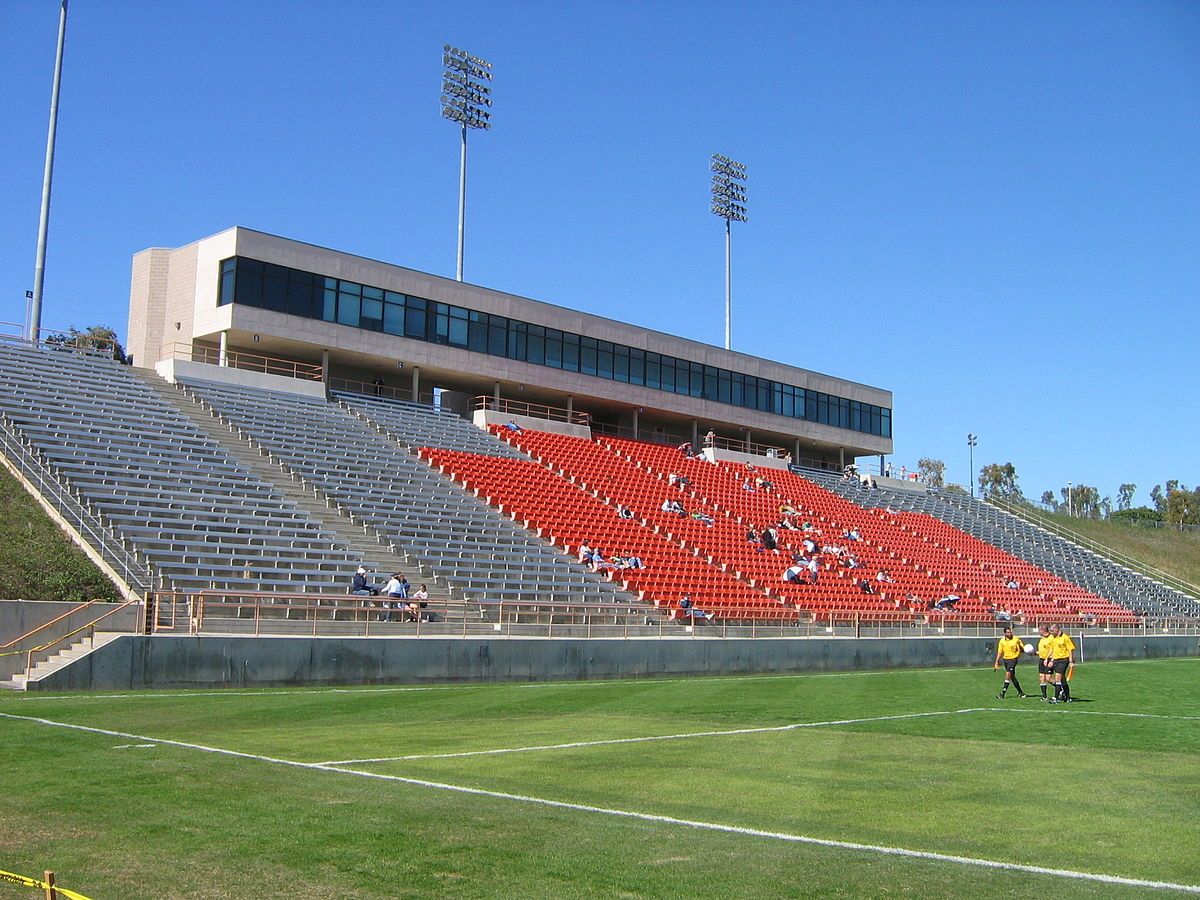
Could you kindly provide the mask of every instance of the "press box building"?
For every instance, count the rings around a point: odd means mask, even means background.
[[[236,226],[177,249],[146,249],[133,258],[127,350],[137,366],[153,367],[194,360],[295,375],[330,385],[438,402],[468,415],[473,407],[537,415],[540,406],[589,418],[592,429],[649,439],[699,441],[712,429],[723,447],[774,448],[803,464],[837,468],[854,458],[892,453],[892,396],[889,391],[551,304]]]

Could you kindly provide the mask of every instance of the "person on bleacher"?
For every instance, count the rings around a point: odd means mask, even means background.
[[[794,564],[786,569],[783,573],[782,577],[782,581],[786,583],[802,583],[806,580],[807,570],[806,566],[798,564]]]
[[[383,611],[378,616],[379,621],[394,622],[393,609],[402,609],[407,601],[406,579],[402,584],[402,574],[394,573],[385,586],[384,593],[388,599],[382,602]]]
[[[359,565],[353,577],[351,592],[352,594],[362,596],[374,596],[379,594],[379,589],[372,585],[368,577],[368,573],[365,567]]]
[[[634,512],[629,507],[622,504],[617,504],[617,517],[623,519],[633,519],[636,517]]]

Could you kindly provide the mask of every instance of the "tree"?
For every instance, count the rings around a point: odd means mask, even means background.
[[[1164,521],[1177,526],[1200,524],[1200,487],[1193,491],[1188,490],[1185,485],[1180,485],[1178,481],[1174,481],[1167,484],[1177,486],[1169,488],[1166,498]]]
[[[1131,502],[1137,488],[1136,484],[1126,484],[1119,485],[1118,511],[1127,510],[1131,508]]]
[[[65,332],[57,332],[50,335],[45,339],[45,343],[53,345],[100,351],[106,354],[111,353],[112,357],[123,364],[128,361],[115,329],[102,325],[93,325],[82,331],[72,326]]]
[[[1157,512],[1162,513],[1165,511],[1166,499],[1161,486],[1156,484],[1151,490],[1150,496],[1155,508]]]
[[[1017,484],[1018,476],[1011,461],[1004,464],[993,463],[983,467],[980,471],[978,482],[982,495],[990,496],[1012,501],[1022,500],[1022,492]]]
[[[1068,488],[1064,486],[1060,491],[1062,499],[1060,510],[1065,507],[1074,516],[1084,518],[1099,518],[1101,513],[1101,496],[1095,487],[1083,484],[1076,484]]]
[[[1058,510],[1059,505],[1052,491],[1047,490],[1043,492],[1040,499],[1043,505],[1055,511]]]
[[[944,477],[945,463],[940,460],[929,458],[918,459],[918,471],[920,479],[927,487],[940,488],[944,487]]]

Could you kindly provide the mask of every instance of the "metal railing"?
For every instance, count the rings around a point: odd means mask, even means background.
[[[0,322],[0,341],[45,349],[71,351],[107,359],[115,359],[117,355],[117,343],[111,339],[97,338],[93,336],[68,329],[39,328],[37,341],[26,338],[26,328],[20,323]]]
[[[591,422],[590,413],[545,405],[502,398],[498,400],[492,395],[479,395],[474,398],[472,409],[496,411],[506,415],[517,415],[584,426],[589,426]]]
[[[984,501],[1007,513],[1119,564],[1133,571],[1146,576],[1178,591],[1200,598],[1200,586],[1194,584],[1134,558],[1120,551],[1085,536],[1041,515],[1032,508],[994,497],[984,497]]]
[[[755,619],[685,616],[672,609],[614,603],[586,603],[550,599],[479,601],[430,600],[425,607],[405,610],[404,605],[388,607],[389,598],[337,594],[208,591],[155,594],[156,608],[173,610],[169,617],[153,616],[152,632],[166,632],[185,622],[188,634],[236,633],[371,637],[472,636],[608,638],[689,637],[742,638],[891,636],[895,637],[994,636],[1010,624],[1019,630],[1034,629],[1041,624],[1059,623],[1069,630],[1087,634],[1200,634],[1200,619],[1095,619],[1085,622],[1073,617],[1040,618],[1027,616],[1012,622],[923,611],[868,612],[851,610],[811,612],[781,606],[775,613]]]
[[[0,412],[0,442],[7,462],[30,484],[36,488],[43,500],[74,527],[77,531],[118,575],[132,594],[144,593],[152,585],[152,572],[149,566],[138,559],[136,555],[125,547],[124,542],[58,480],[45,462],[25,441],[6,414]]]
[[[414,402],[433,407],[435,399],[432,388],[427,392],[421,391],[415,399],[411,388],[393,387],[384,384],[380,381],[365,382],[367,381],[330,377],[328,386],[332,390],[403,401]]]
[[[227,349],[223,356],[219,348],[184,342],[174,342],[164,345],[160,354],[160,359],[179,359],[206,364],[320,382],[324,380],[324,371],[321,365]]]

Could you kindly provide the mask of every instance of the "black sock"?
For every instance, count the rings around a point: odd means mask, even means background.
[[[1019,682],[1016,677],[1015,672],[1011,679],[1011,684],[1017,691],[1019,695],[1024,693],[1020,686]]]
[[[1062,683],[1062,691],[1064,700],[1070,700],[1070,691],[1068,682],[1065,679]]]
[[[1041,695],[1044,700],[1047,696],[1047,686],[1044,682],[1040,684]]]

